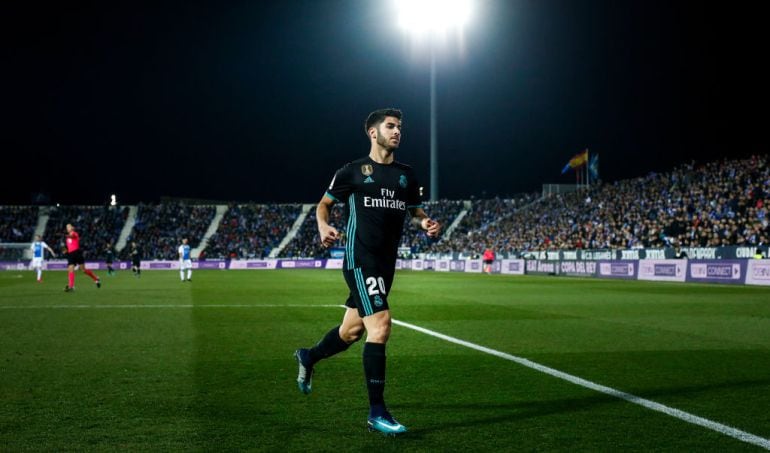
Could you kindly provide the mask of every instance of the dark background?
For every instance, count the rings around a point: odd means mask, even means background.
[[[338,167],[369,152],[362,124],[369,111],[389,105],[404,110],[404,139],[396,158],[414,166],[424,186],[429,187],[429,44],[415,41],[397,27],[394,4],[388,1],[303,1],[132,3],[25,3],[4,8],[2,19],[2,111],[0,204],[29,204],[42,192],[49,203],[102,204],[115,192],[120,203],[153,202],[165,197],[264,202],[317,202]],[[599,155],[602,180],[612,181],[670,169],[679,163],[767,153],[768,85],[766,15],[759,2],[728,3],[608,0],[478,1],[473,18],[461,39],[454,34],[437,44],[440,196],[447,199],[504,196],[540,190],[541,183],[574,183],[574,174],[559,175],[568,158],[586,148]]]

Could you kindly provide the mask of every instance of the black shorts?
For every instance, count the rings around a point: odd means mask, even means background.
[[[491,264],[495,261],[493,260],[483,260],[484,264]]]
[[[363,317],[389,309],[387,297],[393,283],[394,270],[388,271],[379,271],[374,268],[356,268],[351,270],[345,269],[343,273],[346,282],[350,290],[350,293],[345,305],[351,308],[357,308],[359,315]]]
[[[133,259],[132,262],[132,266],[135,267],[140,267],[140,264],[141,260],[139,259]]]
[[[85,262],[82,250],[79,249],[74,251],[67,253],[67,259],[68,265],[84,265]]]

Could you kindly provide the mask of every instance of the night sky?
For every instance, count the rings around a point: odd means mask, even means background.
[[[283,1],[150,2],[96,2],[92,4],[19,2],[15,7],[4,6],[2,21],[2,158],[1,204],[30,204],[38,192],[47,195],[51,204],[104,204],[114,192],[120,203],[155,202],[165,197],[251,202],[317,202],[338,167],[369,152],[363,122],[370,110],[393,106],[404,110],[404,138],[395,158],[414,166],[424,186],[429,187],[429,43],[413,40],[397,26],[395,8],[391,1]],[[559,175],[568,158],[586,148],[599,155],[602,180],[613,181],[665,170],[689,160],[705,161],[768,152],[768,41],[765,11],[754,9],[762,2],[708,2],[596,0],[479,1],[461,39],[453,33],[436,45],[440,197],[453,199],[504,196],[540,190],[541,183],[574,183],[574,174]]]

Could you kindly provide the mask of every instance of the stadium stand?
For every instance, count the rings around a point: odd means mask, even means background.
[[[197,247],[215,216],[216,212],[215,206],[196,206],[173,202],[154,205],[139,204],[138,207],[136,223],[127,243],[136,242],[140,246],[144,259],[174,260],[179,258],[177,250],[182,238],[187,237],[192,248]],[[126,247],[118,253],[121,259],[127,259],[131,247]]]
[[[467,256],[474,256],[479,254],[488,246],[497,247],[499,230],[495,225],[511,216],[519,209],[536,201],[540,196],[535,193],[517,195],[511,199],[502,199],[498,198],[490,199],[473,200],[470,210],[457,227],[450,239],[436,243],[430,252],[440,254],[447,254],[457,252]]]
[[[446,229],[463,209],[463,200],[447,200],[443,199],[438,201],[428,201],[423,203],[425,212],[432,218],[440,222]],[[406,216],[402,239],[401,243],[402,247],[410,247],[412,255],[432,251],[432,246],[436,242],[429,238],[425,232],[416,228],[411,225],[410,216]]]
[[[48,238],[48,243],[58,253],[66,249],[65,238],[66,226],[69,222],[75,226],[81,237],[80,245],[86,259],[93,259],[102,258],[105,245],[110,241],[114,244],[118,238],[128,215],[128,207],[90,206],[54,206],[49,209],[49,218],[46,228],[44,238]]]
[[[473,231],[470,235],[478,235],[478,239],[489,238],[497,250],[510,253],[540,250],[569,249],[607,249],[658,248],[677,245],[698,247],[726,245],[766,245],[769,237],[766,198],[770,180],[766,155],[742,160],[724,160],[703,165],[687,164],[666,173],[651,173],[643,177],[595,186],[575,193],[557,195],[539,200],[492,225],[485,232]]]
[[[277,246],[287,233],[295,219],[299,214],[302,205],[263,205],[249,204],[247,205],[230,205],[218,227],[217,231],[210,239],[205,251],[206,257],[214,259],[226,259],[266,258],[272,249]]]
[[[0,243],[27,243],[33,240],[34,233],[38,218],[38,214],[39,208],[35,206],[0,206]],[[7,260],[21,260],[24,254],[24,249],[11,248],[7,248],[0,246],[0,258]]]
[[[0,206],[0,242],[8,243],[32,242],[35,228],[37,223],[38,213],[38,207],[24,206]]]
[[[517,195],[513,198],[461,201],[444,200],[426,203],[426,212],[447,226],[464,210],[465,214],[450,237],[433,242],[406,223],[403,243],[415,254],[477,256],[487,245],[503,255],[520,256],[526,252],[548,250],[664,248],[668,247],[767,246],[770,235],[767,201],[770,191],[770,170],[766,155],[742,159],[725,159],[704,164],[685,164],[665,173],[651,173],[643,177],[596,185],[573,192],[542,197],[535,193]],[[264,258],[284,238],[301,211],[301,205],[276,205],[230,205],[204,253],[209,258]],[[129,238],[142,244],[145,259],[176,259],[178,243],[186,236],[195,248],[214,219],[215,207],[166,202],[156,205],[138,205],[136,222]],[[69,206],[50,208],[50,217],[44,237],[52,247],[63,247],[62,233],[66,223],[75,223],[82,233],[87,256],[95,258],[108,240],[116,241],[127,218],[128,208]],[[21,206],[0,206],[0,242],[30,242],[40,214],[38,207]],[[329,251],[320,247],[314,213],[310,212],[297,234],[280,253],[279,258],[321,258],[329,256]],[[344,204],[333,207],[331,222],[342,234],[337,246],[343,249],[346,243]]]
[[[317,226],[315,212],[312,210],[302,224],[294,239],[282,250],[279,256],[281,258],[325,258],[329,256],[329,251],[321,246]],[[338,230],[341,236],[336,245],[339,247],[344,247],[347,239],[346,232],[346,227],[347,219],[344,213],[344,202],[333,206],[330,215],[330,224]]]

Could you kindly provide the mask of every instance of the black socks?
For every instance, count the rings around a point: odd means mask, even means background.
[[[385,414],[384,394],[386,365],[385,344],[366,342],[363,349],[363,365],[370,405],[370,416],[378,416]],[[339,326],[333,328],[313,347],[308,352],[312,364],[346,350],[351,346],[339,336]]]
[[[375,412],[385,411],[384,400],[385,374],[386,366],[385,344],[367,342],[364,346],[363,353],[363,361],[364,369],[372,416],[380,415]]]
[[[350,345],[343,340],[342,339],[339,334],[339,326],[336,326],[329,331],[314,347],[309,350],[309,355],[312,362],[314,364],[320,360],[327,358],[344,351],[348,349]]]

